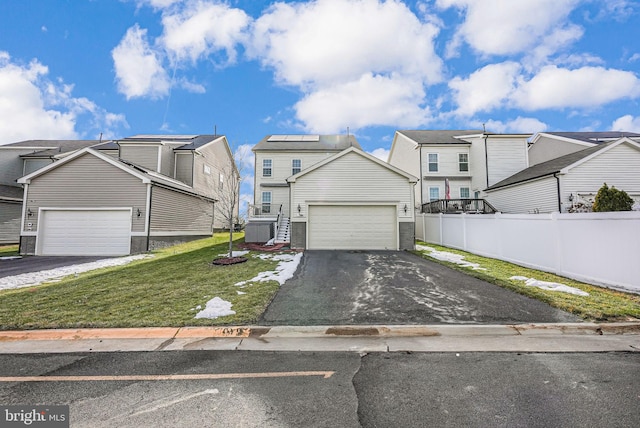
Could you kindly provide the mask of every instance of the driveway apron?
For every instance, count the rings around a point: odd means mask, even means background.
[[[389,325],[408,324],[497,324],[561,322],[580,322],[580,318],[533,299],[507,290],[407,252],[377,251],[306,251],[294,277],[282,286],[260,321],[261,325],[332,325],[385,324]]]

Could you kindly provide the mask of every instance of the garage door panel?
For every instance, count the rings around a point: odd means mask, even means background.
[[[309,217],[309,249],[361,249],[365,250],[388,249],[397,250],[397,223],[395,206],[311,206]]]
[[[124,255],[130,253],[131,214],[129,210],[44,210],[42,216],[39,229],[39,255]]]

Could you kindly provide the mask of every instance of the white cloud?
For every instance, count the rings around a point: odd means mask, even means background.
[[[334,132],[350,126],[354,128],[376,125],[419,125],[425,122],[425,86],[442,81],[442,62],[434,50],[434,39],[440,29],[432,23],[422,21],[401,1],[347,0],[318,0],[304,3],[277,3],[253,23],[251,40],[247,47],[248,56],[260,60],[265,67],[273,69],[278,83],[298,87],[306,95],[295,105],[296,117],[307,131]]]
[[[519,116],[516,119],[504,122],[503,121],[489,120],[484,123],[486,127],[487,131],[497,133],[532,133],[545,131],[548,127],[546,124],[535,118],[528,118]],[[482,126],[482,123],[477,122],[472,125],[477,128]]]
[[[640,133],[640,116],[635,117],[631,115],[625,115],[615,120],[611,126],[611,131],[624,131],[631,132]]]
[[[489,111],[500,106],[512,95],[515,90],[521,67],[518,63],[512,62],[505,62],[498,64],[490,64],[474,72],[466,79],[456,77],[450,81],[449,86],[454,92],[454,98],[458,106],[456,113],[463,115],[472,115],[479,111]]]
[[[437,6],[444,9],[454,7],[466,12],[465,20],[457,30],[453,40],[449,47],[449,56],[455,56],[463,40],[476,51],[486,55],[506,55],[525,52],[539,45],[546,40],[553,40],[553,34],[557,32],[566,32],[565,22],[575,6],[579,4],[579,0],[436,0]]]
[[[244,11],[221,4],[199,0],[188,2],[182,10],[173,10],[163,15],[162,21],[164,32],[160,41],[168,53],[179,62],[189,59],[193,63],[218,51],[224,50],[226,54],[226,63],[235,63],[237,54],[235,47],[244,36],[243,32],[249,23],[250,19]]]
[[[307,130],[316,133],[330,133],[339,132],[347,128],[356,129],[373,124],[406,127],[418,124],[423,124],[428,121],[429,111],[420,105],[425,96],[424,90],[421,82],[407,78],[403,79],[395,77],[374,76],[370,74],[364,74],[360,79],[318,89],[306,96],[295,105],[297,118],[306,125]]]
[[[530,80],[522,84],[513,96],[513,104],[526,110],[572,107],[594,107],[625,98],[635,98],[640,96],[640,79],[631,72],[599,67],[584,67],[572,70],[550,66],[546,66]]]
[[[112,136],[120,129],[127,126],[124,116],[108,112],[86,98],[77,98],[72,95],[73,85],[66,84],[60,80],[54,82],[47,78],[48,68],[36,60],[24,65],[13,62],[8,53],[0,51],[0,122],[0,145],[27,139],[74,139],[86,136],[93,138],[100,132]]]
[[[158,53],[151,49],[146,39],[147,29],[141,29],[137,24],[129,29],[118,46],[112,50],[112,57],[114,61],[118,90],[129,99],[139,97],[161,98],[169,93],[170,83],[168,76],[162,65]]]
[[[387,162],[389,157],[390,151],[389,149],[381,148],[377,148],[375,149],[369,153],[377,158]]]

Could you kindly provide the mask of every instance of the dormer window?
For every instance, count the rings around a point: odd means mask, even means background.
[[[272,160],[270,159],[264,159],[263,161],[262,170],[263,168],[262,175],[264,177],[271,177],[272,175]]]

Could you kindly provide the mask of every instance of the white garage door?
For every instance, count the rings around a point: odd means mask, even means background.
[[[38,240],[39,255],[102,255],[109,256],[130,254],[131,210],[43,210],[40,220]]]
[[[308,225],[309,229],[308,233],[309,241],[307,247],[311,249],[330,249],[397,250],[397,216],[395,206],[341,206],[310,206]]]

